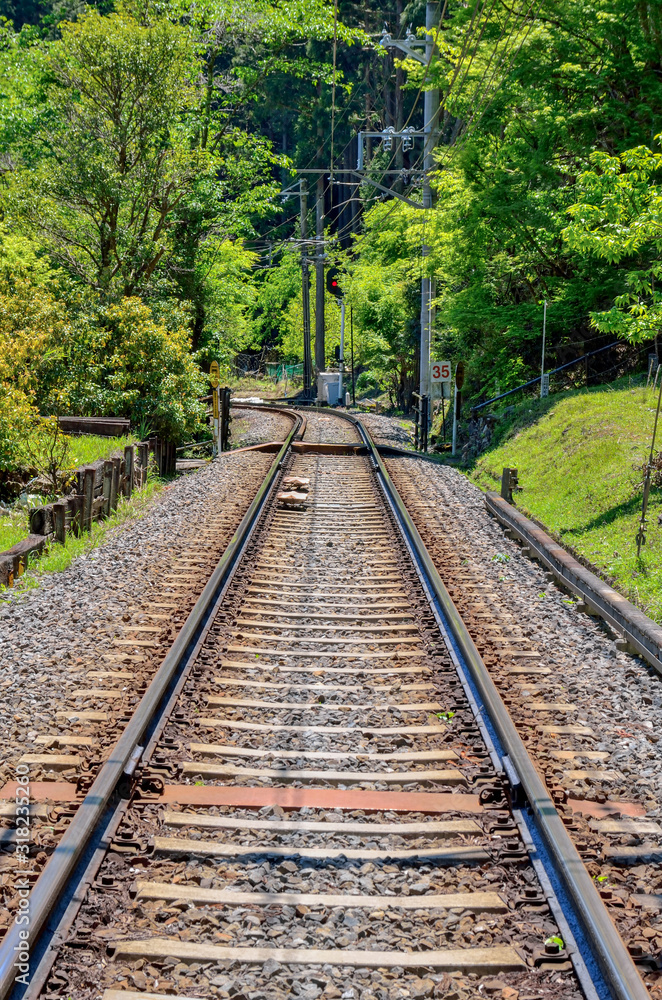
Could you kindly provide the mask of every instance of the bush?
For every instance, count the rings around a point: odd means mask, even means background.
[[[361,372],[356,379],[356,391],[362,393],[367,393],[379,389],[379,384],[377,380],[371,372]]]
[[[128,416],[135,425],[142,424],[168,440],[178,441],[194,432],[205,411],[197,399],[206,391],[206,380],[190,355],[190,339],[188,331],[182,326],[173,330],[155,321],[149,308],[138,298],[126,298],[106,308],[104,317],[108,336],[105,360],[102,364],[102,396],[107,414]]]
[[[29,427],[37,412],[36,402],[51,343],[60,337],[63,325],[63,311],[50,293],[23,278],[11,284],[6,279],[0,286],[0,470],[15,470],[19,465],[21,443],[25,438]]]
[[[176,442],[195,431],[204,414],[198,399],[206,390],[206,381],[192,357],[188,330],[177,313],[158,320],[140,298],[124,298],[113,304],[104,304],[94,293],[70,287],[48,288],[36,283],[33,276],[14,277],[0,274],[0,470],[14,470],[28,461],[21,444],[40,411],[44,416],[65,413],[127,416],[134,425]]]

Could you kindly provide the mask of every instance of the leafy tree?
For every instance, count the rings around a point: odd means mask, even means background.
[[[159,264],[169,254],[173,214],[197,172],[206,166],[199,150],[191,149],[185,127],[186,114],[196,99],[190,46],[186,30],[163,19],[144,27],[125,12],[104,17],[92,9],[75,22],[61,24],[62,39],[51,46],[48,58],[47,114],[36,129],[41,159],[16,175],[16,208],[29,226],[41,236],[52,258],[75,278],[106,295],[131,295],[149,288]]]
[[[645,146],[640,146],[615,156],[596,151],[591,158],[593,169],[584,172],[579,178],[578,187],[582,199],[569,207],[574,221],[562,233],[572,249],[590,258],[605,260],[613,265],[626,264],[624,279],[626,290],[616,297],[614,305],[607,311],[590,313],[593,323],[602,332],[626,338],[635,343],[656,338],[662,324],[662,295],[660,288],[662,276],[662,156]]]
[[[65,324],[65,313],[60,304],[46,291],[23,278],[10,283],[5,277],[0,286],[0,469],[14,469],[18,461],[22,442],[37,413],[36,403],[39,397],[41,379],[48,362],[50,345],[61,337]]]

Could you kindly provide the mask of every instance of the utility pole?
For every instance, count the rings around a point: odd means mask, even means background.
[[[352,405],[356,407],[355,390],[354,358],[353,322],[353,307],[350,305],[350,331],[351,353],[352,386]]]
[[[306,180],[300,179],[300,228],[301,250],[302,286],[303,333],[304,362],[303,367],[304,398],[309,399],[311,395],[312,375],[311,340],[310,313],[310,286],[307,232],[308,191]]]
[[[316,322],[315,337],[315,366],[318,372],[324,371],[325,365],[325,317],[324,313],[325,301],[325,274],[324,251],[324,198],[325,184],[324,175],[319,175],[317,179],[316,204],[316,261],[315,265],[316,283],[316,309],[315,318]]]
[[[340,302],[341,312],[340,344],[339,353],[339,364],[338,393],[339,405],[344,406],[343,390],[344,356],[345,317],[345,302],[343,297]]]
[[[433,278],[423,275],[421,283],[420,340],[420,386],[419,390],[421,410],[425,412],[426,422],[431,408],[423,406],[423,399],[429,400],[430,388],[430,340],[433,317],[432,303],[435,293],[435,283]],[[423,206],[425,210],[433,207],[433,200],[430,182],[430,173],[434,167],[433,152],[437,141],[439,109],[439,90],[425,90],[424,97],[424,155]],[[434,36],[431,32],[439,25],[439,3],[434,0],[428,0],[426,7],[426,41],[425,54],[427,67],[431,64],[434,45]],[[423,268],[430,249],[425,243],[422,247]],[[427,440],[427,426],[426,433],[422,440]]]

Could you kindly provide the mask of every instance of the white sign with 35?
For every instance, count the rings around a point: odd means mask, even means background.
[[[435,361],[431,363],[431,374],[430,378],[432,383],[450,382],[451,378],[451,366],[449,362],[443,361]]]

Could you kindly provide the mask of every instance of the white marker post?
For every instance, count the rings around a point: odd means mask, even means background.
[[[547,303],[544,299],[543,328],[542,353],[541,372],[541,380],[540,399],[549,395],[549,377],[545,378],[545,352],[546,330],[546,319]]]
[[[450,362],[444,361],[433,361],[430,366],[430,401],[428,407],[431,425],[433,390],[437,385],[439,388],[439,395],[442,400],[442,410],[443,408],[443,399],[446,395],[450,396],[451,370]],[[444,428],[444,438],[445,436],[445,417],[443,418]]]

